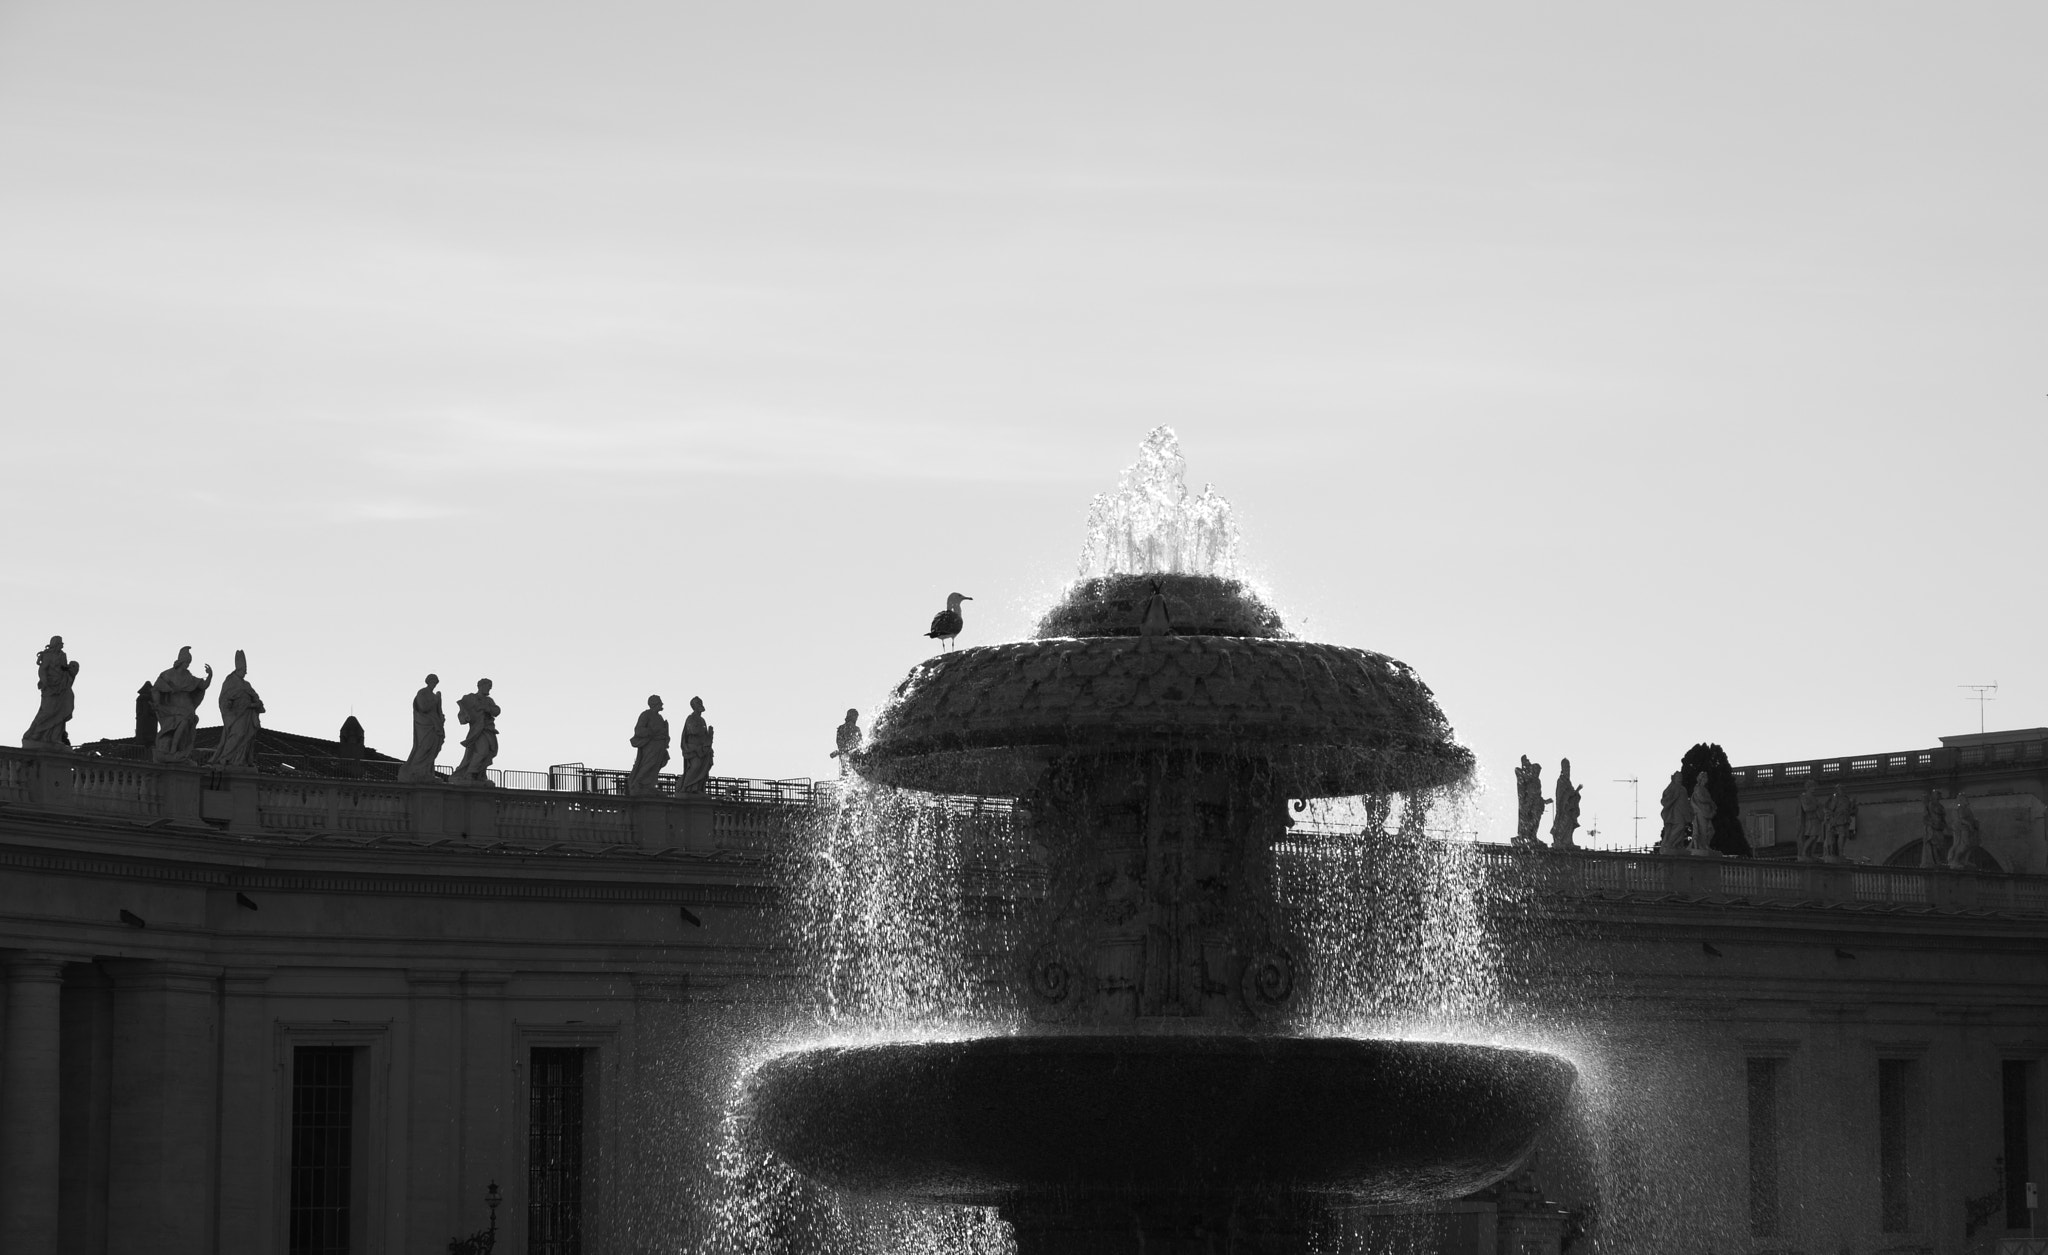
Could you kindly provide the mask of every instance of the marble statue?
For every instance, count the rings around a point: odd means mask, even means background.
[[[1827,862],[1843,862],[1845,842],[1853,838],[1856,818],[1856,805],[1837,784],[1827,802],[1826,835],[1824,857]]]
[[[1683,769],[1673,772],[1660,798],[1662,829],[1658,850],[1663,853],[1678,853],[1683,851],[1692,819],[1692,810],[1688,792],[1683,785]]]
[[[1926,867],[1946,866],[1950,843],[1950,834],[1945,810],[1938,790],[1928,789],[1923,797],[1923,816],[1925,831],[1922,847],[1921,866]]]
[[[246,652],[238,649],[235,654],[235,666],[221,686],[217,699],[222,721],[221,737],[209,761],[210,765],[219,768],[255,769],[255,740],[265,708],[259,696],[247,678]]]
[[[863,733],[858,724],[858,709],[849,709],[843,722],[836,730],[835,742],[837,747],[829,756],[838,760],[840,774],[844,775],[848,770],[852,757],[858,753],[863,744]]]
[[[1981,845],[1981,826],[1966,795],[1958,791],[1953,802],[1953,841],[1948,864],[1951,868],[1967,870],[1975,867],[1969,855]]]
[[[489,784],[487,770],[497,755],[499,746],[495,720],[502,710],[491,696],[492,682],[487,678],[478,680],[476,691],[458,700],[458,721],[471,729],[463,741],[464,754],[451,780],[459,784]]]
[[[174,665],[161,673],[151,688],[152,704],[157,730],[151,761],[161,764],[183,764],[192,762],[192,746],[197,724],[197,710],[212,682],[213,669],[206,664],[204,680],[194,676],[191,670],[192,653],[189,646],[181,647]]]
[[[437,690],[438,674],[428,673],[412,701],[412,719],[413,735],[411,752],[396,774],[400,782],[425,782],[437,779],[436,762],[445,742],[445,716],[442,696]]]
[[[713,762],[713,748],[714,730],[702,717],[705,708],[701,697],[693,696],[690,701],[691,714],[685,719],[681,736],[684,768],[678,792],[684,794],[700,794],[704,792]]]
[[[1540,777],[1541,767],[1523,755],[1520,766],[1515,769],[1518,807],[1518,825],[1515,844],[1531,846],[1539,844],[1538,833],[1543,812],[1551,800],[1542,797]]]
[[[1705,856],[1712,854],[1714,822],[1719,807],[1712,797],[1709,786],[1710,773],[1702,769],[1698,774],[1689,799],[1692,816],[1692,833],[1691,850],[1694,855]]]
[[[635,761],[628,778],[626,791],[629,796],[657,796],[660,792],[658,777],[661,770],[669,761],[671,738],[669,725],[662,713],[663,701],[657,694],[648,698],[647,707],[639,716],[630,743],[636,750]]]
[[[1555,848],[1568,849],[1574,846],[1573,834],[1578,826],[1583,786],[1574,786],[1571,780],[1569,758],[1560,759],[1560,769],[1555,788],[1557,809],[1552,823],[1552,843]]]
[[[1814,861],[1822,857],[1825,835],[1826,805],[1819,797],[1814,779],[1809,775],[1799,798],[1799,829],[1797,841],[1797,856],[1800,861]]]
[[[75,698],[73,688],[80,664],[67,658],[62,636],[52,636],[47,647],[37,654],[39,708],[27,731],[22,734],[21,745],[23,749],[63,750],[70,748],[67,725],[74,712]]]

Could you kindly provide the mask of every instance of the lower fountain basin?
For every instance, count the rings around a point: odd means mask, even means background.
[[[1030,1197],[1194,1197],[1262,1193],[1338,1195],[1369,1202],[1425,1202],[1471,1193],[1511,1173],[1566,1102],[1577,1074],[1565,1059],[1535,1050],[1408,1040],[1133,1034],[1005,1037],[798,1049],[759,1066],[746,1088],[752,1116],[768,1145],[799,1172],[843,1191],[959,1205],[998,1205]]]

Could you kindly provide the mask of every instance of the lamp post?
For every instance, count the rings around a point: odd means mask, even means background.
[[[503,1198],[494,1179],[488,1185],[485,1200],[489,1214],[489,1224],[486,1230],[480,1230],[466,1238],[451,1239],[448,1249],[451,1255],[491,1255],[495,1248],[496,1232],[496,1211]]]

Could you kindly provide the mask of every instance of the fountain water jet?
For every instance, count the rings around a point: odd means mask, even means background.
[[[1185,494],[1170,430],[1157,430],[1117,496],[1096,501],[1082,578],[1045,617],[1036,640],[956,650],[926,661],[899,685],[856,766],[868,781],[901,789],[1018,798],[1020,823],[1044,855],[1044,876],[1013,946],[1011,983],[1035,1024],[1029,1032],[795,1048],[756,1067],[745,1085],[749,1118],[767,1145],[805,1176],[849,1193],[921,1202],[998,1207],[1015,1229],[1019,1255],[1299,1251],[1321,1204],[1424,1203],[1475,1191],[1511,1172],[1569,1098],[1575,1069],[1549,1052],[1457,1042],[1301,1033],[1303,992],[1318,979],[1281,899],[1276,849],[1288,838],[1290,799],[1418,797],[1464,781],[1472,767],[1421,679],[1385,655],[1292,639],[1273,610],[1235,577],[1235,530],[1221,497]]]

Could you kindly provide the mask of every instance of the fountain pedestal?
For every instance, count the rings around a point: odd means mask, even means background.
[[[1290,798],[1418,793],[1465,778],[1472,764],[1418,676],[1385,655],[1285,639],[1277,617],[1234,581],[1176,575],[1089,580],[1049,615],[1041,640],[949,652],[920,666],[898,689],[857,766],[870,779],[915,789],[1019,797],[1044,864],[1044,890],[1026,903],[1015,972],[1041,1027],[1020,1035],[797,1049],[762,1064],[748,1081],[747,1104],[764,1142],[804,1175],[845,1192],[917,1202],[998,1207],[1016,1229],[1020,1255],[1277,1255],[1303,1249],[1316,1215],[1331,1204],[1418,1204],[1461,1196],[1497,1182],[1521,1161],[1566,1101],[1576,1074],[1566,1061],[1539,1051],[1435,1041],[1296,1037],[1285,1030],[1305,979],[1272,874]]]

